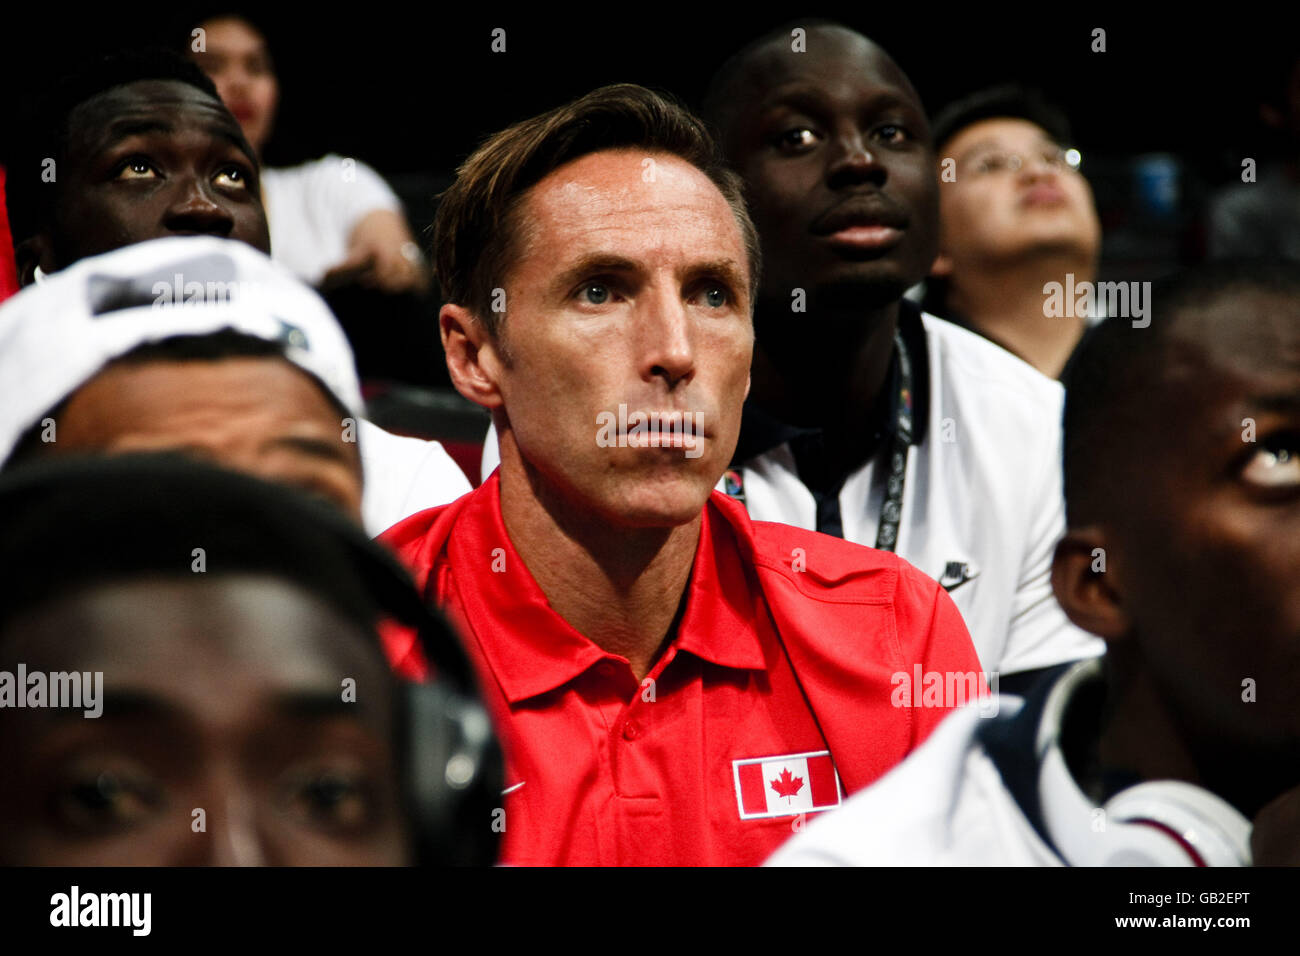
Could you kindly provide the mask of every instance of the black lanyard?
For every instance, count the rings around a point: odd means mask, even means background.
[[[910,357],[902,336],[896,332],[895,350],[899,360],[899,387],[892,444],[887,462],[889,470],[875,548],[893,552],[896,546],[902,508],[908,453],[913,434],[912,370]]]
[[[901,515],[908,452],[913,436],[913,374],[911,358],[902,335],[896,331],[894,344],[899,363],[898,387],[894,423],[887,462],[888,476],[885,480],[885,494],[875,548],[893,552],[896,546]],[[838,489],[826,495],[812,488],[816,505],[817,530],[843,538]],[[738,466],[724,472],[724,492],[747,507],[742,469]]]

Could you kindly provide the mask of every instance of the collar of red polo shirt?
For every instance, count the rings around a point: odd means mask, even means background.
[[[836,760],[841,779],[849,793],[865,785],[926,736],[950,709],[946,707],[895,708],[892,677],[920,666],[926,673],[979,672],[979,662],[960,615],[937,583],[893,555],[786,525],[751,521],[742,506],[715,491],[705,509],[702,541],[723,532],[733,537],[737,559],[733,570],[718,567],[710,548],[698,549],[684,621],[675,647],[723,666],[760,668],[765,665],[750,626],[758,615],[770,620]],[[508,621],[511,641],[485,641],[509,649],[469,647],[481,669],[493,672],[502,695],[512,703],[557,687],[610,656],[556,615],[510,542],[499,509],[499,473],[475,491],[450,504],[407,518],[380,537],[400,555],[430,602],[441,606],[462,630]],[[726,599],[728,573],[752,576],[757,603]],[[763,752],[735,756],[761,757]]]

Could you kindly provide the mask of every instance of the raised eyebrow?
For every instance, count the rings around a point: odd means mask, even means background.
[[[631,260],[621,256],[599,253],[584,256],[557,276],[551,285],[553,291],[566,294],[572,286],[592,275],[602,273],[611,273],[630,274],[642,271],[641,267]]]
[[[812,118],[819,119],[830,106],[826,95],[818,86],[801,83],[778,88],[770,93],[760,107],[760,115],[784,107],[808,114]],[[873,91],[865,101],[865,110],[872,113],[896,108],[913,114],[907,119],[918,127],[916,132],[924,133],[926,119],[923,109],[903,91],[885,87]]]
[[[239,149],[244,155],[252,167],[255,174],[260,173],[259,161],[245,137],[240,133],[233,131],[220,123],[209,127],[209,132],[217,138],[223,140]]]
[[[1247,410],[1254,411],[1273,412],[1287,414],[1300,415],[1300,394],[1282,393],[1252,396],[1245,402]]]
[[[959,162],[980,151],[992,149],[1004,149],[1003,145],[995,139],[991,138],[984,138],[971,144],[956,158]]]
[[[735,261],[730,259],[722,259],[706,262],[690,264],[678,272],[679,281],[684,285],[704,279],[720,280],[731,286],[735,291],[743,293],[748,290],[748,281]]]
[[[770,92],[761,105],[760,112],[766,112],[781,107],[785,107],[808,113],[816,113],[825,107],[826,97],[818,87],[801,84],[796,86],[780,87]]]
[[[100,719],[138,719],[145,718],[156,721],[173,720],[180,714],[173,703],[148,691],[127,688],[115,689],[106,685],[102,690],[98,703],[103,707]],[[85,707],[49,708],[45,715],[49,724],[64,724],[83,719]]]
[[[341,717],[354,718],[368,715],[374,707],[364,702],[370,699],[368,695],[363,695],[358,703],[346,701],[336,689],[318,691],[314,690],[294,690],[277,693],[273,698],[275,709],[293,717],[303,719],[328,720]]]
[[[175,128],[170,122],[152,118],[140,117],[120,119],[111,123],[95,146],[93,152],[98,153],[111,148],[124,139],[134,136],[143,136],[159,134],[166,135],[172,134]],[[213,123],[207,127],[207,132],[216,138],[239,149],[250,163],[255,173],[259,171],[258,161],[250,146],[241,134],[220,123]]]
[[[134,136],[157,134],[169,135],[174,131],[174,126],[170,123],[159,119],[143,117],[117,119],[110,123],[93,146],[92,153],[99,153],[112,147],[122,140]]]
[[[267,440],[262,447],[266,449],[278,448],[299,451],[316,458],[338,463],[353,464],[340,442],[318,437],[291,435],[281,435]]]

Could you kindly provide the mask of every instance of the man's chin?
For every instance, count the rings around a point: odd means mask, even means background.
[[[807,287],[806,311],[814,318],[822,311],[838,312],[871,310],[897,302],[910,287],[920,280],[921,276],[904,275],[902,270],[894,263],[872,262],[868,263],[842,263],[834,268],[823,270]],[[776,314],[788,314],[791,293],[786,289],[783,294],[773,293],[768,299],[772,302],[779,302],[782,307]]]
[[[708,499],[713,486],[691,479],[660,479],[650,481],[638,481],[610,491],[614,493],[607,499],[608,507],[601,509],[612,526],[630,529],[672,528],[684,525],[698,518]]]

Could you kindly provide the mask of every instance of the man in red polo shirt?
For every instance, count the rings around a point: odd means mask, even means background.
[[[495,135],[466,160],[435,221],[436,266],[448,300],[439,317],[449,368],[460,393],[491,410],[500,440],[501,467],[481,488],[453,503],[415,515],[384,535],[462,632],[508,752],[508,786],[494,824],[505,829],[504,862],[519,864],[757,864],[817,812],[875,780],[921,742],[945,714],[985,687],[971,640],[952,602],[936,583],[894,556],[801,529],[749,520],[743,507],[712,491],[735,448],[754,344],[750,299],[758,271],[758,244],[735,177],[723,167],[700,121],[643,87],[608,87]]]

